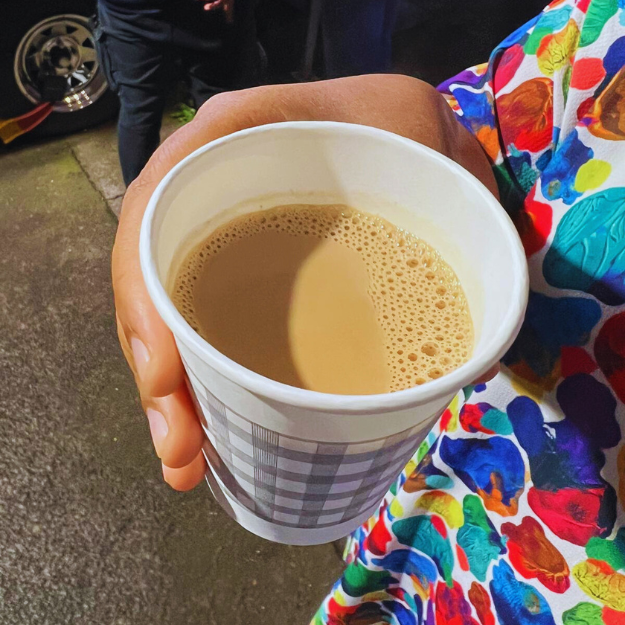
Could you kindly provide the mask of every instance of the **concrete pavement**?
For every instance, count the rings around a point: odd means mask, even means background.
[[[181,495],[164,486],[134,385],[116,340],[108,261],[117,223],[110,210],[118,209],[123,191],[117,164],[114,127],[109,125],[74,136],[0,152],[0,582],[0,625],[109,625],[266,625],[306,623],[342,567],[332,545],[304,548],[274,545],[245,532],[225,515],[204,486]]]

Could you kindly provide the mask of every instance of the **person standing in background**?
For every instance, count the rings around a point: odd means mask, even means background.
[[[392,38],[400,0],[326,0],[323,7],[322,22],[322,33],[326,78],[334,78],[365,74],[390,72],[392,65]]]
[[[159,144],[161,121],[169,89],[182,74],[187,80],[190,92],[197,109],[213,95],[221,91],[252,86],[260,82],[261,66],[260,52],[256,39],[254,12],[256,0],[218,0],[210,2],[199,0],[98,0],[98,22],[96,30],[99,58],[110,86],[119,95],[118,148],[124,182],[127,186],[137,177]]]
[[[392,67],[392,37],[401,0],[286,0],[292,5],[300,10],[309,12],[309,33],[311,49],[305,53],[313,55],[317,39],[317,27],[321,26],[321,33],[324,63],[324,78],[337,78],[358,75],[390,72]],[[304,80],[311,78],[306,74],[312,70],[312,56],[308,60],[308,66],[304,72]]]

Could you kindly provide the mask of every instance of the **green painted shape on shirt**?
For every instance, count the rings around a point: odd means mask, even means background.
[[[483,415],[481,421],[481,426],[501,435],[509,435],[513,433],[513,428],[507,415],[498,409],[492,408]]]
[[[442,536],[432,523],[429,517],[423,516],[418,516],[395,521],[391,529],[400,543],[412,547],[430,557],[436,565],[439,572],[450,588],[454,584],[451,576],[454,563],[454,556],[448,539]]]
[[[425,456],[429,450],[431,446],[429,442],[426,438],[420,445],[417,451],[417,463],[421,462],[421,461]]]
[[[625,569],[625,527],[621,527],[618,531],[616,537],[612,540],[595,537],[591,538],[586,546],[586,553],[589,558],[605,561],[615,570]]]
[[[562,89],[564,104],[565,106],[567,101],[570,84],[572,69],[572,65],[568,65],[564,73],[562,80]]]
[[[524,45],[523,48],[524,53],[528,55],[536,55],[538,49],[544,37],[552,33],[552,29],[544,27],[537,26],[532,32],[529,36]]]
[[[597,41],[605,25],[609,19],[617,13],[618,9],[618,0],[592,0],[586,14],[583,24],[579,43],[579,47],[585,47]]]
[[[523,191],[518,182],[512,179],[511,175],[505,164],[493,166],[493,172],[495,176],[498,187],[501,202],[504,208],[509,215],[513,216],[519,212],[523,207],[525,198],[527,193]]]
[[[396,479],[391,485],[390,489],[390,493],[394,496],[398,493],[397,492],[398,483]]]
[[[324,625],[324,621],[322,613],[323,608],[321,606],[313,618],[311,625]]]
[[[602,611],[601,606],[587,602],[581,602],[569,610],[565,611],[563,614],[563,625],[605,625],[601,615]]]
[[[458,531],[457,538],[458,545],[462,548],[466,555],[470,570],[477,579],[483,583],[486,579],[487,571],[491,562],[497,559],[499,555],[506,551],[501,538],[494,526],[490,523],[483,507],[481,499],[475,495],[466,495],[463,501],[464,524]]]
[[[397,582],[387,571],[373,571],[368,569],[357,561],[348,566],[345,571],[342,580],[342,587],[346,594],[353,597],[359,597],[365,594],[386,589],[390,583]]]

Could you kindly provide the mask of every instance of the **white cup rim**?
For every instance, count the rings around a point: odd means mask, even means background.
[[[151,196],[142,221],[140,236],[140,262],[145,283],[150,296],[161,317],[174,335],[225,377],[253,393],[274,401],[305,409],[334,413],[363,414],[392,412],[418,406],[455,393],[472,382],[502,358],[515,339],[523,320],[528,297],[529,283],[525,253],[513,222],[489,190],[474,176],[454,161],[428,147],[396,134],[368,126],[339,122],[296,121],[263,125],[239,131],[210,142],[199,148],[178,163],[161,181]],[[343,395],[324,393],[293,387],[267,378],[244,367],[219,352],[193,330],[173,304],[159,278],[152,246],[153,224],[161,198],[183,169],[205,153],[252,135],[289,129],[302,130],[328,129],[340,133],[355,133],[379,138],[406,146],[428,158],[437,160],[467,182],[481,195],[485,205],[508,240],[511,255],[514,260],[510,277],[513,282],[513,292],[506,315],[481,353],[450,373],[422,385],[391,393],[368,395]]]

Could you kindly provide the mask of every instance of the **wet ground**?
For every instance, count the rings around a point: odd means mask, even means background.
[[[299,548],[271,544],[241,529],[221,511],[204,485],[187,494],[176,493],[164,484],[133,382],[116,341],[109,260],[117,223],[111,210],[118,210],[123,190],[117,163],[113,124],[70,137],[0,152],[0,608],[0,625],[109,625],[266,625],[307,623],[342,566],[333,545]]]

